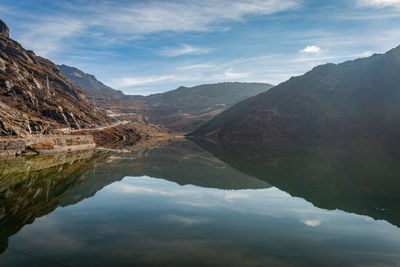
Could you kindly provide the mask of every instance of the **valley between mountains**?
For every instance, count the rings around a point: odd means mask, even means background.
[[[342,63],[317,66],[302,76],[294,77],[276,86],[266,83],[250,83],[228,82],[179,88],[163,93],[148,95],[127,95],[104,84],[94,76],[74,67],[56,64],[46,59],[36,55],[34,51],[26,50],[16,41],[10,38],[8,26],[0,20],[0,135],[2,139],[2,149],[6,155],[49,152],[58,146],[69,146],[65,140],[58,144],[45,141],[25,143],[6,142],[5,138],[18,140],[40,136],[68,136],[70,140],[89,135],[98,145],[115,144],[108,147],[118,147],[125,143],[130,144],[153,137],[189,136],[213,138],[225,141],[256,140],[309,138],[313,139],[330,138],[375,138],[396,140],[400,138],[400,79],[397,74],[400,69],[400,46],[382,54],[376,54],[370,57]],[[73,140],[78,146],[83,144]]]

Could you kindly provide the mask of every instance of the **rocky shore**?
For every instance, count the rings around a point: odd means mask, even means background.
[[[8,138],[6,137],[0,138],[0,157],[10,157],[22,155],[36,155],[55,154],[60,153],[82,151],[94,149],[96,145],[94,141],[93,136],[89,135],[39,135],[23,138]]]

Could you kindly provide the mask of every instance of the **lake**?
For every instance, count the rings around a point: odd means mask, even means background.
[[[117,152],[93,151],[78,155],[66,155],[0,160],[0,266],[243,266],[400,266],[400,150],[397,145],[362,142],[323,144],[221,144],[208,141],[164,140],[148,145],[144,144]]]

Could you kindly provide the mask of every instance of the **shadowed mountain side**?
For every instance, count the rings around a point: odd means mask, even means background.
[[[242,173],[232,168],[214,157],[195,144],[186,140],[175,140],[153,147],[143,147],[131,152],[117,153],[110,154],[106,160],[96,165],[94,170],[88,174],[86,179],[78,186],[73,189],[63,200],[62,205],[69,205],[80,201],[85,198],[92,196],[98,191],[107,185],[120,180],[127,176],[139,177],[142,176],[148,176],[156,178],[160,178],[175,182],[181,185],[191,184],[197,186],[230,190],[267,188],[270,187],[267,183],[250,176]]]
[[[250,139],[267,140],[273,138],[309,138],[313,139],[340,138],[356,139],[356,138],[393,139],[398,140],[400,136],[400,78],[398,74],[400,70],[400,46],[382,54],[376,54],[370,57],[345,62],[341,64],[327,64],[316,67],[302,76],[292,78],[287,81],[276,86],[270,90],[241,102],[233,106],[196,130],[191,134],[197,136],[216,136],[222,140],[243,140]]]
[[[240,171],[264,181],[294,196],[303,198],[318,207],[328,209],[340,209],[345,211],[369,216],[375,219],[383,219],[400,228],[400,144],[368,142],[364,141],[320,144],[304,143],[287,143],[248,144],[230,143],[220,144],[203,140],[196,140],[198,144],[218,158]]]
[[[53,156],[44,156],[28,158],[18,158],[0,161],[0,237],[0,254],[8,247],[8,238],[19,231],[24,225],[33,223],[35,219],[43,216],[51,212],[58,207],[60,202],[67,193],[74,187],[85,179],[85,174],[92,168],[93,162],[100,159],[96,156],[93,156],[93,150],[83,154],[68,154]]]

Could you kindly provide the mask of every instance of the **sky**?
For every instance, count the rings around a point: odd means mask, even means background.
[[[26,49],[30,49],[58,64],[73,66],[93,75],[106,84],[127,94],[149,94],[171,90],[181,86],[187,86],[228,81],[235,82],[263,82],[276,84],[311,70],[314,66],[326,63],[337,63],[386,51],[400,45],[400,0],[196,0],[143,0],[139,1],[129,0],[0,0],[0,18],[10,27],[10,37],[21,43]]]

